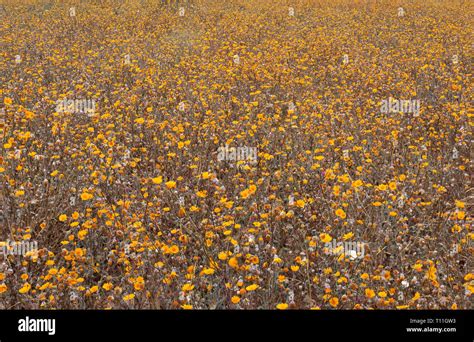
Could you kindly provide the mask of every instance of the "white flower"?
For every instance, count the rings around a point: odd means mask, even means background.
[[[355,260],[358,256],[357,257],[357,252],[354,250],[349,250],[347,254],[349,255],[350,259],[351,260]]]
[[[291,194],[288,198],[288,202],[290,206],[294,204],[294,198]]]

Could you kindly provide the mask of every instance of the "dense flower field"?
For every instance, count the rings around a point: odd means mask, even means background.
[[[0,146],[0,308],[114,309],[118,308],[235,309],[470,309],[474,290],[472,210],[472,82],[472,32],[467,24],[474,13],[472,1],[295,0],[197,0],[178,4],[152,0],[90,1],[5,0],[0,8]],[[19,252],[22,245],[37,247]]]

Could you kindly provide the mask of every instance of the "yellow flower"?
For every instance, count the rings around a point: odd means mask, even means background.
[[[386,191],[388,188],[386,184],[380,184],[377,188],[382,191]]]
[[[179,247],[176,245],[174,245],[170,247],[168,251],[171,254],[177,254],[179,251]]]
[[[228,256],[227,252],[220,252],[218,255],[219,260],[226,260]]]
[[[347,183],[351,180],[350,179],[348,174],[344,174],[344,175],[338,177],[338,181],[345,183]]]
[[[240,302],[241,298],[237,296],[233,296],[231,299],[231,302],[234,304],[238,304]]]
[[[288,308],[288,304],[284,303],[280,303],[276,305],[276,308],[279,310],[286,310]]]
[[[63,214],[61,215],[60,215],[58,219],[60,220],[58,221],[65,222],[67,219],[67,215]]]
[[[181,305],[181,308],[185,310],[192,310],[193,308],[193,306],[189,304],[185,304]]]
[[[431,265],[428,270],[427,273],[428,280],[429,279],[435,281],[437,280],[437,276],[436,274],[437,270],[435,266],[433,265]]]
[[[29,283],[25,283],[21,289],[20,287],[19,293],[23,294],[28,292],[31,288],[31,285]]]
[[[366,288],[365,291],[365,296],[368,298],[373,298],[375,296],[375,292],[371,289],[370,288]]]
[[[330,274],[333,272],[332,268],[328,267],[330,268],[325,268],[324,270],[324,274],[327,274],[325,275]]]
[[[343,235],[343,240],[347,240],[353,237],[355,235],[351,232],[348,233]]]
[[[329,304],[333,307],[335,308],[336,307],[339,305],[339,299],[337,297],[333,297],[329,300]]]
[[[6,292],[8,288],[7,287],[6,285],[2,283],[1,285],[0,283],[0,294]]]
[[[186,292],[189,291],[193,290],[194,289],[194,285],[190,284],[191,283],[187,283],[182,286],[182,291]]]
[[[177,188],[176,187],[176,182],[174,181],[169,181],[165,183],[166,187],[169,189]]]
[[[161,184],[162,182],[162,176],[157,176],[159,177],[152,178],[153,185],[154,184]]]
[[[328,242],[332,241],[332,238],[329,234],[325,233],[321,233],[320,236],[321,241],[325,243],[329,243]]]
[[[137,118],[136,120],[135,118],[135,123],[139,124],[143,124],[145,120],[143,119],[145,118]]]
[[[201,191],[198,191],[196,194],[198,197],[203,198],[207,197],[207,191],[205,190]]]
[[[107,291],[111,290],[113,286],[112,283],[107,282],[109,283],[104,283],[102,286],[103,289]]]
[[[12,103],[13,102],[11,98],[7,97],[5,97],[4,100],[4,104],[7,105],[11,105]]]
[[[346,214],[344,210],[340,208],[336,210],[335,213],[337,216],[343,219],[347,218],[346,217]]]
[[[211,275],[215,273],[215,270],[212,268],[206,268],[202,270],[202,273],[206,275]]]
[[[77,235],[80,240],[84,240],[86,235],[88,234],[88,230],[86,229],[82,229],[84,230],[80,230]]]
[[[242,198],[244,199],[248,198],[248,197],[256,192],[257,187],[253,184],[248,187],[248,188],[240,192]]]
[[[85,191],[80,195],[82,196],[80,196],[83,201],[89,200],[93,198],[93,195]]]
[[[469,273],[465,275],[464,280],[467,282],[473,280],[474,280],[474,273]],[[0,279],[1,280],[2,280],[1,276]]]
[[[353,182],[352,183],[352,187],[357,188],[362,186],[363,184],[362,180],[358,179],[360,180],[357,180]]]
[[[89,291],[91,292],[89,293],[94,293],[98,291],[98,286],[96,285],[97,286],[92,286]]]
[[[124,301],[128,301],[133,299],[135,296],[135,294],[131,293],[132,294],[125,295],[123,298]]]
[[[80,248],[76,248],[74,251],[74,253],[76,257],[80,257],[84,256],[84,250]]]
[[[234,257],[230,258],[230,259],[228,263],[232,268],[237,268],[238,266],[238,262],[237,258]]]
[[[290,267],[293,272],[297,272],[298,271],[300,267],[297,265],[293,265]]]
[[[250,292],[251,291],[257,290],[256,289],[260,286],[256,284],[253,284],[248,286],[247,285],[246,290]]]
[[[245,199],[249,197],[250,195],[250,191],[248,189],[244,189],[246,190],[241,191],[240,194],[243,199]]]
[[[207,179],[210,178],[211,174],[208,172],[204,172],[201,174],[201,178],[203,179]]]
[[[297,200],[295,204],[296,204],[296,206],[300,208],[304,208],[305,204],[305,201],[300,199],[301,200]]]
[[[25,111],[25,118],[31,120],[29,119],[33,119],[36,115],[35,116],[34,112],[26,110]]]
[[[389,185],[390,190],[395,191],[397,189],[397,185],[396,182],[390,182]]]

